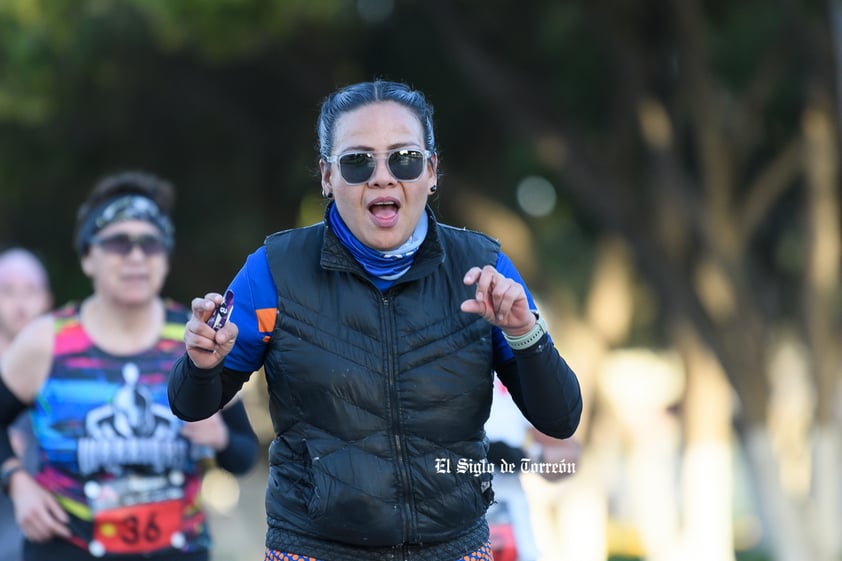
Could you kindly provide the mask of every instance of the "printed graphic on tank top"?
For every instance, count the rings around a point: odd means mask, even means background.
[[[57,312],[54,367],[38,398],[32,414],[44,467],[35,478],[53,494],[71,516],[72,542],[98,556],[109,554],[144,554],[173,549],[189,552],[209,544],[205,518],[198,501],[201,478],[200,459],[207,451],[190,445],[179,433],[183,423],[172,414],[167,401],[166,382],[170,366],[183,352],[183,322],[183,316],[172,309],[173,322],[169,322],[157,344],[145,352],[127,357],[113,356],[96,347],[81,327],[74,309]]]

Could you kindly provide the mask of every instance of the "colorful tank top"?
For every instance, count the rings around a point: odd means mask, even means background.
[[[79,322],[79,305],[71,304],[55,312],[55,341],[53,367],[33,406],[32,417],[39,446],[40,469],[35,478],[54,495],[71,517],[72,541],[98,558],[108,555],[143,555],[165,552],[206,550],[210,545],[206,520],[199,501],[202,450],[179,435],[182,422],[171,413],[167,396],[167,381],[172,363],[184,353],[183,335],[187,309],[168,301],[166,321],[162,334],[153,348],[132,356],[112,356],[95,345]]]

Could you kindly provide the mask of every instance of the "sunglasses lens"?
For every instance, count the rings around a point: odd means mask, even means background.
[[[125,256],[129,255],[132,251],[135,245],[139,246],[144,254],[149,255],[156,255],[165,252],[166,246],[162,239],[153,235],[145,235],[134,238],[126,234],[116,234],[116,235],[93,241],[94,243],[109,253]]]
[[[394,178],[400,181],[413,181],[419,178],[423,172],[426,159],[425,153],[419,150],[411,149],[399,149],[390,153],[388,157],[388,165],[390,172]],[[340,156],[338,161],[342,176],[347,183],[353,185],[365,183],[371,179],[376,167],[376,159],[373,153],[358,152],[360,153],[351,153]]]
[[[372,175],[375,169],[376,161],[371,154],[363,153],[350,153],[342,156],[339,160],[341,173],[346,182],[350,184],[358,184],[365,183]]]
[[[129,235],[121,234],[97,240],[95,243],[107,252],[122,255],[127,255],[132,251],[133,243]]]
[[[388,161],[390,171],[395,178],[402,181],[411,181],[419,178],[422,175],[425,158],[424,154],[417,150],[398,150],[391,155]]]
[[[137,240],[144,254],[149,255],[157,255],[165,252],[166,248],[164,241],[159,237],[149,235],[151,236],[142,236]]]

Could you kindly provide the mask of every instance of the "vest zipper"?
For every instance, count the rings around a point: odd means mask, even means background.
[[[407,450],[401,435],[400,407],[397,388],[398,362],[396,344],[396,333],[391,300],[388,296],[384,296],[382,300],[387,338],[387,368],[388,392],[390,404],[389,410],[391,415],[391,430],[397,458],[397,464],[400,487],[400,491],[403,496],[401,519],[403,524],[402,535],[404,544],[412,540],[416,523],[414,512],[414,502]],[[406,555],[404,549],[402,557]]]

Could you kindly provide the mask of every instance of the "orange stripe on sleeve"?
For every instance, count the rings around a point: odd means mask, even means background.
[[[263,308],[261,309],[257,309],[255,310],[258,326],[258,332],[267,332],[271,333],[274,329],[277,315],[277,308]]]

